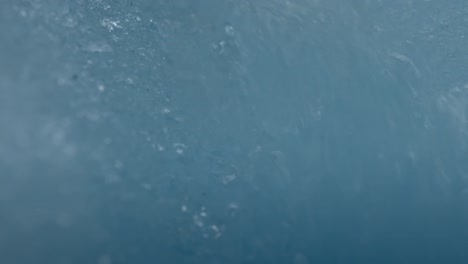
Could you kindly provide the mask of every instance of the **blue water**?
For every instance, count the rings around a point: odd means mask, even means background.
[[[297,264],[330,263],[468,263],[468,37],[468,2],[456,0],[436,1],[250,0],[6,0],[0,1],[0,264],[29,264],[266,263]]]

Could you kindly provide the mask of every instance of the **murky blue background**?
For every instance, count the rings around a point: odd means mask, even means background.
[[[434,1],[296,0],[4,0],[0,2],[0,263],[5,264],[30,264],[262,263],[301,264],[324,263],[465,263],[468,259],[468,2],[456,0]]]

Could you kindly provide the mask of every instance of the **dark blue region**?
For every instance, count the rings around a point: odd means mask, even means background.
[[[23,264],[270,263],[310,264],[315,263],[468,263],[468,79],[467,26],[468,5],[465,1],[251,0],[4,0],[0,2],[0,264]]]

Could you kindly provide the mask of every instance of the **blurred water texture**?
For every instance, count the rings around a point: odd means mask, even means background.
[[[0,264],[149,263],[381,263],[466,263],[468,259],[468,77],[468,37],[468,2],[456,0],[437,1],[299,0],[4,0],[0,2]]]

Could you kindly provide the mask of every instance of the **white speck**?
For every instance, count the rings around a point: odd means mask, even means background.
[[[204,225],[203,221],[202,220],[198,215],[194,215],[193,218],[194,224],[199,227],[203,227]]]
[[[215,225],[211,225],[210,227],[211,229],[214,233],[214,238],[217,239],[220,237],[221,237],[222,233],[220,228],[219,227]]]
[[[201,211],[200,216],[205,217],[207,217],[208,216],[206,212],[202,212]]]
[[[186,211],[187,213],[188,207],[186,205],[182,205],[181,207],[181,211],[185,213]]]
[[[234,33],[234,28],[232,26],[228,25],[227,24],[224,28],[227,35],[232,36],[234,36],[235,32]]]
[[[180,155],[184,153],[184,150],[182,149],[176,149],[176,153]]]
[[[215,225],[211,225],[211,229],[216,232],[219,232],[220,231],[218,227]]]
[[[132,78],[128,77],[126,80],[126,83],[129,84],[133,84],[134,82]]]
[[[120,22],[118,20],[114,21],[108,18],[106,18],[101,21],[101,25],[105,27],[109,30],[109,32],[115,29],[116,28],[120,29],[122,28],[119,24]]]
[[[184,143],[174,143],[174,147],[177,147],[186,148],[187,146],[186,147]]]
[[[166,149],[164,147],[159,144],[157,146],[159,151],[163,151]]]
[[[103,9],[106,10],[110,9],[111,6],[109,4],[105,3],[103,5]]]
[[[239,207],[237,203],[233,202],[231,202],[230,204],[229,202],[228,208],[231,209],[238,209]]]
[[[231,174],[231,175],[224,176],[222,179],[223,184],[225,184],[225,185],[235,180],[236,179],[236,175],[235,174]]]
[[[26,17],[27,16],[27,12],[25,10],[21,10],[20,13],[20,14],[22,17]]]
[[[98,89],[100,92],[104,92],[105,88],[105,86],[101,84],[99,86],[98,84]]]
[[[212,45],[213,49],[215,49],[219,54],[223,54],[225,51],[226,42],[224,41],[219,42],[218,44],[214,44]]]
[[[114,42],[118,42],[122,39],[120,38],[114,34],[113,36],[112,34],[112,39]]]
[[[163,108],[161,112],[164,114],[168,114],[171,113],[171,110],[167,108]]]
[[[187,148],[185,144],[181,143],[174,143],[173,146],[176,152],[176,153],[180,155],[184,153],[185,149]]]

